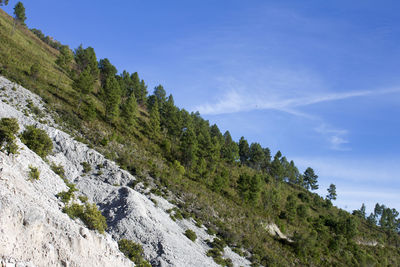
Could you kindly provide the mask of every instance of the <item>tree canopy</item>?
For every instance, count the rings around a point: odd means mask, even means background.
[[[25,25],[25,21],[27,18],[25,12],[25,8],[22,2],[19,2],[15,5],[14,10],[15,20],[19,22],[20,24]],[[8,0],[7,2],[4,3],[8,3]]]

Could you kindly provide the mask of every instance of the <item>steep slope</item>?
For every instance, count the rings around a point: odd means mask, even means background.
[[[175,207],[160,197],[154,202],[148,199],[155,196],[141,194],[128,186],[135,181],[135,177],[120,168],[113,162],[108,160],[99,153],[74,140],[67,134],[58,129],[49,115],[43,117],[51,126],[37,122],[32,114],[21,112],[26,103],[32,103],[46,114],[40,99],[27,90],[0,77],[0,86],[3,100],[0,104],[0,118],[7,117],[17,118],[21,127],[33,124],[45,130],[54,142],[53,154],[47,157],[48,164],[19,141],[20,155],[8,156],[1,152],[1,208],[1,220],[0,229],[4,233],[0,239],[2,248],[0,255],[15,257],[24,261],[28,260],[39,266],[61,265],[68,261],[73,266],[94,266],[98,264],[105,266],[112,262],[112,266],[122,266],[129,265],[117,250],[116,243],[112,242],[109,235],[102,236],[86,229],[82,224],[73,222],[67,215],[61,212],[62,203],[54,196],[59,192],[67,190],[63,180],[50,169],[49,162],[64,166],[66,178],[77,186],[80,195],[88,196],[90,202],[97,203],[109,224],[108,232],[117,240],[124,238],[136,241],[142,244],[147,258],[151,261],[153,266],[218,266],[211,258],[206,256],[206,252],[209,248],[205,240],[214,238],[201,229],[197,228],[191,220],[173,221],[166,210]],[[37,166],[40,171],[40,180],[33,182],[27,180],[28,165]],[[226,248],[235,266],[248,266],[249,262]],[[194,243],[183,234],[189,227],[197,233],[198,238]],[[90,171],[84,172],[83,161],[90,165]],[[5,104],[13,99],[13,105]]]

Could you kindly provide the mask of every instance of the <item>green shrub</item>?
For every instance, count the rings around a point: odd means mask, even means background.
[[[81,165],[83,168],[83,172],[86,173],[90,172],[92,169],[91,170],[91,165],[87,162],[82,162]]]
[[[69,183],[66,185],[70,188],[68,189],[70,190],[61,192],[56,195],[59,199],[60,198],[63,203],[68,204],[71,199],[74,198],[74,192],[78,191],[77,190],[74,184]]]
[[[195,241],[197,238],[197,236],[195,232],[189,229],[185,231],[186,238],[187,236],[191,241],[195,242]]]
[[[18,149],[18,146],[17,146],[15,141],[16,137],[14,136],[18,133],[19,127],[17,119],[13,118],[2,118],[0,121],[0,151],[5,152],[9,155],[10,154],[16,154]]]
[[[87,203],[86,202],[85,206],[74,203],[72,205],[64,207],[63,212],[67,213],[71,218],[75,218],[77,217],[81,219],[89,229],[96,230],[100,232],[100,233],[104,233],[104,232],[107,227],[106,219],[105,218],[98,209],[96,205]]]
[[[34,167],[30,165],[29,168],[30,169],[29,172],[29,180],[33,181],[34,180],[39,180],[40,173],[37,167]]]
[[[61,178],[65,178],[65,171],[62,165],[61,164],[59,165],[54,164],[56,163],[52,163],[51,166],[50,166],[54,173],[55,173],[61,177]]]
[[[41,129],[39,129],[34,126],[27,126],[25,130],[22,134],[21,137],[21,141],[30,149],[43,158],[44,158],[51,152],[53,148],[53,144],[52,141],[45,131]]]
[[[88,201],[88,197],[86,196],[79,196],[78,198],[82,203],[86,203]]]
[[[124,239],[122,239],[118,241],[118,245],[121,252],[128,258],[135,263],[136,266],[141,267],[151,267],[151,265],[143,258],[144,256],[143,249],[141,245],[134,242],[130,240]]]
[[[63,212],[67,214],[70,218],[74,219],[78,217],[78,218],[82,218],[81,217],[84,212],[84,206],[80,205],[76,203],[74,203],[72,204],[63,208]]]

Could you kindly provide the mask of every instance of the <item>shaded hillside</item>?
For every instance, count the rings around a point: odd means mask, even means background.
[[[320,266],[359,265],[395,266],[400,264],[399,237],[395,227],[382,228],[365,219],[365,214],[355,216],[333,206],[331,201],[309,191],[318,188],[317,176],[310,167],[303,173],[279,151],[272,155],[270,150],[255,143],[249,144],[244,137],[237,142],[232,139],[229,132],[221,133],[217,125],[211,125],[197,113],[190,113],[175,106],[172,95],[167,96],[165,89],[160,84],[149,96],[147,86],[137,73],[123,71],[120,75],[108,59],[97,60],[94,48],[77,47],[74,51],[61,45],[54,49],[40,39],[24,26],[18,25],[14,32],[12,19],[0,10],[0,74],[28,88],[42,97],[48,106],[58,117],[57,122],[78,139],[113,160],[136,177],[156,195],[162,196],[179,207],[171,216],[176,219],[182,217],[191,217],[220,238],[220,242],[212,244],[208,255],[221,265],[230,265],[220,255],[226,243],[238,253],[247,256],[254,265],[272,266],[309,265]],[[274,222],[291,241],[270,235],[267,229]],[[371,246],[375,241],[379,245]]]

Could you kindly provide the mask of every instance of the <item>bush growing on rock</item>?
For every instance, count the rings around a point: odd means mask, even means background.
[[[37,167],[34,167],[30,165],[29,168],[29,180],[33,181],[34,180],[39,180],[40,173]]]
[[[51,152],[53,148],[53,144],[52,141],[45,131],[41,129],[39,129],[34,126],[27,126],[25,130],[22,134],[21,137],[21,141],[30,149],[43,158],[44,158]]]
[[[78,217],[79,218],[83,221],[88,228],[92,230],[97,230],[100,234],[104,233],[104,232],[107,227],[106,219],[105,218],[98,209],[96,205],[87,203],[86,202],[85,206],[75,203],[71,204],[71,205],[64,207],[63,211],[67,214],[73,219]]]
[[[185,231],[186,238],[187,236],[191,241],[195,242],[195,241],[197,238],[197,236],[195,232],[189,229]]]
[[[9,155],[10,154],[16,154],[18,149],[18,147],[15,142],[16,137],[15,136],[17,133],[19,129],[18,121],[14,118],[2,118],[0,121],[0,151],[5,152]]]
[[[82,162],[81,165],[83,168],[83,172],[86,173],[90,172],[91,171],[91,167],[89,163],[87,162]]]
[[[118,241],[118,245],[121,252],[128,258],[136,264],[136,266],[141,267],[151,267],[151,265],[143,258],[144,256],[143,249],[141,245],[134,242],[130,240],[124,239],[122,239]]]
[[[64,179],[65,177],[65,171],[62,165],[61,164],[59,165],[54,164],[56,163],[52,163],[50,167],[51,167],[52,171],[58,175],[62,178]]]

